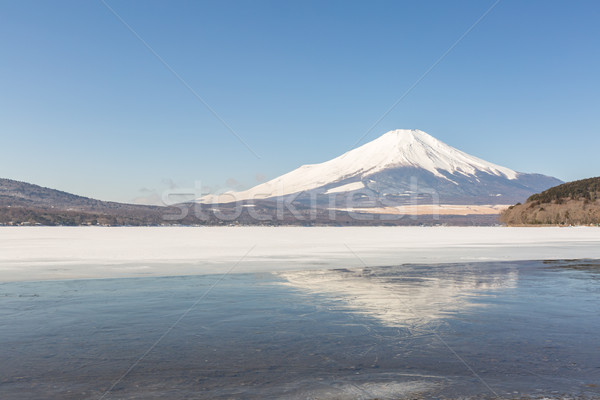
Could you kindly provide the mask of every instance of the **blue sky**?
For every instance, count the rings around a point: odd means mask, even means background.
[[[307,163],[322,162],[351,149],[398,99],[493,5],[494,1],[300,1],[105,1],[170,67],[165,66],[101,1],[0,1],[0,133],[2,141],[0,177],[22,180],[101,199],[123,201],[152,197],[170,187],[192,187],[197,180],[205,187],[249,187]],[[600,4],[596,1],[501,1],[361,141],[360,145],[394,128],[418,128],[468,153],[523,172],[538,172],[570,180],[600,175]],[[190,88],[204,100],[233,131],[235,135],[193,94]]]

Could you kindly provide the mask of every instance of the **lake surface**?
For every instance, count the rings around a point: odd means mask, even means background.
[[[246,273],[350,267],[398,265],[410,263],[429,264],[461,262],[533,260],[546,259],[600,259],[600,229],[593,227],[562,228],[556,227],[524,228],[502,227],[238,227],[61,227],[0,227],[0,282],[18,281],[199,275],[219,274],[234,264],[236,273]]]
[[[0,399],[259,399],[278,398],[293,399],[566,398],[600,399],[600,260],[570,260],[410,265],[267,273],[0,283]]]

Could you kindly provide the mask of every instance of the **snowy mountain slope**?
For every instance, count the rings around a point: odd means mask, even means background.
[[[405,196],[413,192],[415,184],[426,188],[425,193],[436,191],[449,202],[454,197],[461,197],[461,202],[478,197],[477,203],[486,200],[490,203],[498,203],[498,199],[490,198],[505,196],[506,201],[512,202],[512,198],[534,193],[540,187],[549,187],[562,181],[540,175],[541,182],[533,188],[522,184],[521,178],[528,175],[486,161],[470,155],[452,147],[419,130],[393,130],[366,144],[324,163],[303,166],[279,177],[245,191],[206,196],[198,200],[204,203],[220,203],[277,198],[293,195],[300,200],[308,196],[341,195],[345,193],[364,192],[370,195],[389,196]]]

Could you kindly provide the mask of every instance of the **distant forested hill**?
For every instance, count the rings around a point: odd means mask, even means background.
[[[24,182],[0,178],[0,224],[11,225],[33,225],[37,224],[46,225],[148,225],[161,224],[165,222],[162,217],[167,208],[102,201],[72,194]]]
[[[500,221],[509,225],[600,225],[600,176],[571,182],[556,186],[540,193],[530,196],[525,203],[512,206],[501,214]]]

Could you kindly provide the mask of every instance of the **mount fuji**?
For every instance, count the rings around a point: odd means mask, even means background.
[[[372,141],[331,160],[318,164],[304,165],[288,173],[244,191],[223,193],[218,195],[208,195],[198,199],[201,204],[224,204],[236,202],[252,203],[257,201],[280,199],[301,203],[324,204],[335,207],[352,202],[352,206],[371,207],[409,204],[426,199],[443,204],[481,205],[512,204],[524,200],[531,195],[562,183],[559,179],[539,174],[523,173],[477,158],[448,145],[421,130],[393,130]]]

